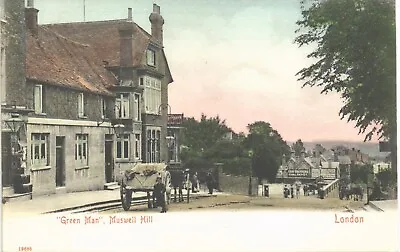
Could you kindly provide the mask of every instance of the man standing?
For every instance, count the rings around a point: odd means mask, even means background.
[[[156,180],[156,184],[154,186],[153,199],[153,201],[155,196],[157,202],[157,206],[159,206],[162,208],[161,213],[166,213],[167,210],[166,207],[165,195],[166,189],[165,185],[162,183],[162,179],[159,175]]]
[[[209,192],[208,194],[213,194],[214,183],[214,179],[210,171],[207,175],[207,185]]]

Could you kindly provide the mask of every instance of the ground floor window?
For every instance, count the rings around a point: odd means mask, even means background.
[[[120,159],[129,159],[129,149],[130,143],[129,134],[124,134],[118,139],[117,140],[117,158]]]
[[[139,134],[135,134],[135,159],[140,160],[141,160],[141,135]]]
[[[147,129],[147,150],[146,161],[149,163],[160,163],[161,161],[160,153],[161,145],[160,141],[161,137],[161,132],[160,128],[153,128],[151,129]]]
[[[76,135],[75,150],[75,157],[76,167],[88,166],[88,135],[86,134],[78,134]]]
[[[49,164],[49,150],[48,146],[49,134],[37,133],[32,133],[31,140],[31,162],[33,166],[48,166]]]

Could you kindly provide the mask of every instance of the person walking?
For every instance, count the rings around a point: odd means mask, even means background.
[[[291,198],[294,198],[294,186],[292,183],[290,189]]]
[[[162,184],[162,179],[159,175],[156,180],[156,184],[154,186],[153,199],[154,201],[154,197],[155,197],[157,204],[158,207],[159,205],[162,209],[161,208],[161,213],[167,213],[166,204],[165,196],[166,188],[163,182]]]
[[[209,192],[208,194],[213,194],[214,183],[214,179],[210,171],[207,175],[207,185]]]
[[[298,182],[296,185],[296,197],[298,200],[300,193],[300,188],[301,186]]]

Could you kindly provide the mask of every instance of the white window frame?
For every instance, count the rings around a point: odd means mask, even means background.
[[[128,160],[130,156],[130,134],[124,134],[117,138],[116,151],[116,159],[121,160]],[[120,153],[118,153],[118,149],[120,149]]]
[[[145,103],[145,112],[148,114],[159,114],[159,109],[161,105],[161,80],[152,77],[146,76],[144,77],[145,87],[144,93]]]
[[[152,66],[156,66],[156,54],[155,50],[151,49],[147,49],[146,57],[147,59],[147,65]]]
[[[135,133],[135,155],[134,155],[136,160],[141,160],[141,134],[139,133]]]
[[[6,52],[5,48],[3,45],[3,41],[0,41],[0,48],[1,46],[0,53],[0,75],[1,91],[0,89],[1,95],[1,104],[5,104],[6,102]],[[5,39],[4,36],[3,32],[1,35],[1,40]],[[3,29],[2,26],[1,29]]]
[[[43,133],[32,133],[31,136],[31,163],[33,167],[44,167],[49,166],[49,134]]]
[[[78,117],[82,118],[85,117],[85,102],[84,93],[79,93],[78,100]]]
[[[117,93],[116,102],[115,101],[116,107],[116,115],[115,115],[117,119],[128,119],[130,115],[130,94],[128,93]]]
[[[141,120],[141,111],[140,107],[141,103],[140,100],[141,102],[141,97],[139,93],[134,93],[134,120],[140,122]]]
[[[161,161],[161,128],[159,127],[148,127],[146,130],[146,141],[147,139],[146,148],[146,162],[149,163],[160,163]]]
[[[101,99],[101,115],[103,119],[107,118],[107,105],[106,101],[102,96]]]
[[[34,110],[36,114],[40,114],[43,113],[43,86],[41,85],[35,85],[34,88]]]
[[[84,167],[88,166],[89,153],[88,140],[88,134],[76,134],[75,141],[75,166],[78,167]]]

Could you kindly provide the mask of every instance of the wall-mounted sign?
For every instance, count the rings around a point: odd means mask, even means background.
[[[168,125],[181,125],[183,122],[184,115],[182,114],[168,114]]]
[[[308,177],[310,176],[310,172],[309,169],[289,169],[288,172],[288,177]]]

